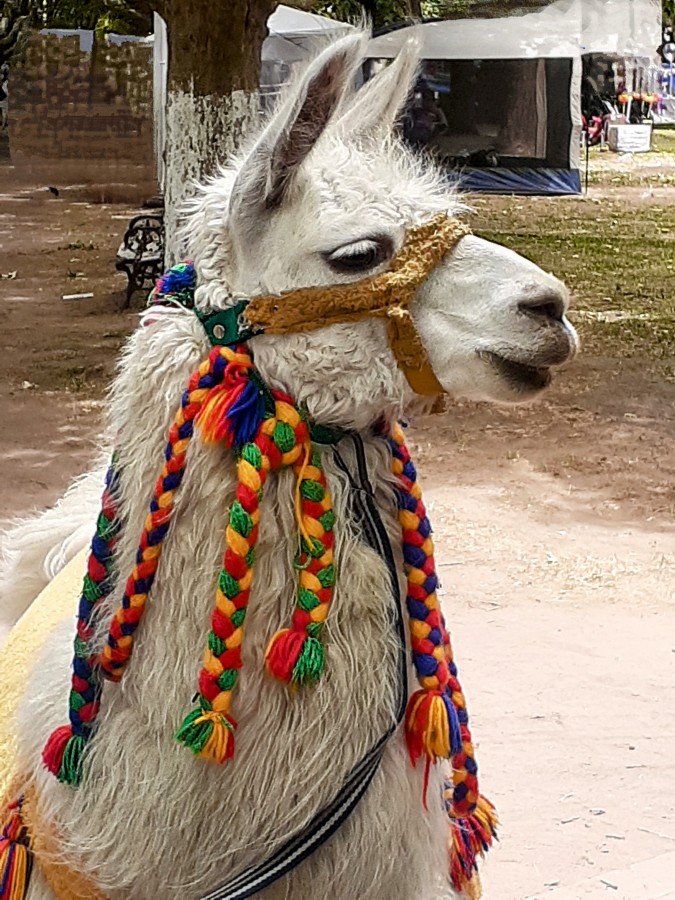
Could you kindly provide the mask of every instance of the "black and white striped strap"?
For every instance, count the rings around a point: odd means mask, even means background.
[[[287,873],[309,856],[331,836],[349,816],[365,793],[379,766],[383,750],[383,746],[376,752],[372,751],[352,772],[333,802],[314,819],[308,828],[286,843],[271,857],[264,862],[250,867],[222,886],[203,896],[200,900],[244,900],[253,896]]]

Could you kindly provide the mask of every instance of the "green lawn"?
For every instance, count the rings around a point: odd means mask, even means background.
[[[506,245],[530,258],[565,281],[574,294],[574,318],[582,334],[586,351],[645,361],[663,377],[675,380],[675,197],[658,202],[643,196],[639,188],[619,191],[620,196],[597,196],[597,189],[587,198],[518,198],[473,196],[469,198],[476,211],[472,225],[478,234]]]
[[[601,151],[599,147],[590,148],[590,162],[589,183],[593,185],[626,186],[675,186],[675,129],[654,129],[652,140],[652,148],[651,152],[631,155],[625,154],[617,154],[607,149]],[[582,160],[582,170],[586,163]]]

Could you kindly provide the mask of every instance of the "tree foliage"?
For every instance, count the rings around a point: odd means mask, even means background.
[[[100,33],[109,32],[132,34],[149,34],[152,29],[152,4],[147,0],[34,0],[44,27],[92,29]]]
[[[355,21],[365,14],[372,22],[375,28],[419,18],[431,18],[442,17],[449,11],[458,11],[466,6],[468,0],[318,0],[314,5],[315,11],[342,21]]]
[[[478,17],[485,18],[524,13],[549,5],[553,0],[317,0],[315,7],[316,11],[343,21],[353,21],[365,13],[372,21],[375,28],[416,19]],[[675,0],[664,0],[666,4]]]
[[[152,30],[152,12],[155,5],[153,0],[0,0],[0,63],[10,61],[12,57],[20,52],[32,28],[78,28],[94,30],[99,36],[109,32],[125,34],[148,35]]]
[[[152,31],[152,11],[154,4],[151,0],[0,0],[0,55],[6,60],[17,50],[31,28],[78,28],[95,30],[98,34],[110,32],[145,35]]]
[[[0,64],[10,61],[13,55],[20,52],[25,42],[31,26],[35,24],[34,19],[35,12],[33,0],[0,0]]]
[[[675,28],[675,0],[662,0],[662,7],[663,25]]]

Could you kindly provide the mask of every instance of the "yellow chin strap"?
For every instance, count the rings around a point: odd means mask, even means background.
[[[422,225],[409,230],[404,244],[387,271],[360,282],[322,287],[311,287],[294,290],[275,296],[256,297],[249,302],[243,314],[248,324],[269,334],[285,334],[311,331],[333,324],[357,321],[366,317],[386,318],[389,343],[399,366],[415,393],[430,396],[443,394],[444,390],[434,373],[408,308],[421,284],[470,229],[458,220],[441,214]]]

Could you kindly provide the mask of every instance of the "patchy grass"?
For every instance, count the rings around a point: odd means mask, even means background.
[[[647,202],[635,192],[631,198],[546,198],[470,197],[476,211],[474,225],[476,232],[487,238],[504,244],[525,255],[566,282],[575,297],[573,318],[578,326],[587,352],[600,353],[622,359],[646,359],[661,377],[675,380],[675,234],[672,207],[664,203]]]

